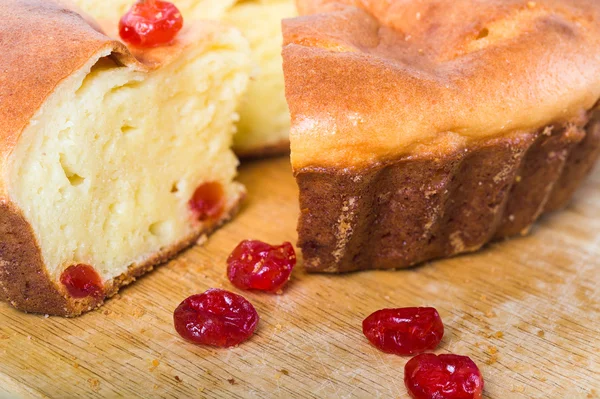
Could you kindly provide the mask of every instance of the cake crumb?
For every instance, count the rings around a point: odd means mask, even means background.
[[[284,294],[283,293],[283,291],[284,290],[280,289],[276,291],[275,294],[280,295]]]
[[[590,399],[597,398],[599,397],[597,391],[594,389],[592,389],[587,395],[586,397]]]
[[[504,337],[504,333],[502,331],[498,331],[495,334],[494,333],[495,337],[500,339]]]
[[[174,379],[179,383],[183,382],[181,378],[177,375],[176,376],[175,374]]]
[[[72,368],[78,369],[80,365],[79,364],[78,362],[73,362],[72,366],[74,367]]]
[[[156,359],[154,359],[153,361],[152,359],[152,364],[150,368],[149,367],[149,371],[153,371],[159,366],[160,362]]]
[[[137,308],[136,306],[132,312],[132,316],[136,318],[141,318],[146,312],[144,308],[138,306]]]
[[[513,386],[513,388],[511,388],[511,392],[517,392],[521,393],[525,391],[525,390],[524,386],[520,385],[516,385],[518,386]]]
[[[494,353],[495,355],[498,351],[496,347],[492,346],[488,346],[488,353],[493,355]]]
[[[9,335],[4,333],[0,333],[0,340],[5,340],[10,338],[10,336]]]
[[[493,318],[497,316],[497,314],[492,310],[489,311],[485,313],[486,317],[491,318]]]
[[[153,385],[153,390],[156,390],[160,387],[156,384]]]
[[[196,245],[202,245],[206,242],[208,238],[206,234],[202,235],[196,240]]]
[[[485,362],[487,365],[491,365],[497,362],[498,360],[498,355],[494,354],[495,355],[491,355],[489,359]]]
[[[487,296],[483,294],[480,296],[480,300],[482,301],[486,301],[487,300]]]
[[[100,382],[98,379],[94,378],[89,378],[87,381],[90,387],[93,391],[98,391],[99,389]]]
[[[539,337],[543,337],[545,336],[545,332],[542,330],[538,330],[537,334]]]
[[[275,328],[279,330],[282,329],[282,325],[280,324],[276,324]]]
[[[202,393],[203,391],[204,393],[205,388],[204,387],[201,387],[197,388],[198,392]]]
[[[387,295],[383,297],[385,298],[383,299],[390,300],[390,296]]]
[[[232,385],[235,385],[236,383],[235,379],[233,378],[231,378],[229,379],[226,380]]]
[[[289,376],[289,371],[285,369],[282,369],[278,371],[280,372],[280,373],[286,376]]]

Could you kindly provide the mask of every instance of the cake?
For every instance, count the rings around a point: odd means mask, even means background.
[[[236,26],[250,42],[254,66],[247,92],[242,101],[238,110],[240,118],[234,138],[234,150],[240,157],[254,157],[287,153],[289,149],[289,113],[284,95],[284,87],[281,54],[281,19],[296,15],[296,8],[293,0],[260,0],[252,1],[230,0],[172,0],[182,13],[185,20],[216,19]],[[74,0],[75,4],[83,10],[102,22],[103,26],[116,25],[120,17],[127,12],[135,0]]]
[[[291,115],[291,161],[300,192],[299,245],[308,271],[331,272],[408,267],[429,260],[477,250],[490,241],[527,233],[540,215],[564,207],[598,158],[600,145],[600,3],[594,0],[428,0],[353,0],[298,1],[299,17],[283,21],[284,43],[283,54],[286,95]]]
[[[187,23],[172,44],[148,50],[131,52],[123,44],[104,35],[95,24],[52,0],[6,0],[0,30],[2,57],[0,61],[0,166],[0,297],[23,311],[72,317],[99,306],[105,298],[219,226],[236,212],[245,189],[233,180],[238,162],[231,148],[236,108],[246,87],[251,66],[249,44],[236,29],[211,22]]]

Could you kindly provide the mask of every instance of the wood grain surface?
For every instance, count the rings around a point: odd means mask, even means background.
[[[437,307],[446,325],[446,334],[437,353],[450,352],[472,356],[484,374],[487,398],[600,398],[600,173],[594,173],[568,210],[545,218],[529,236],[494,244],[476,254],[430,263],[409,270],[367,272],[344,275],[308,275],[299,266],[283,295],[244,293],[262,316],[256,335],[249,341],[233,349],[218,349],[195,346],[181,340],[172,328],[172,312],[183,298],[211,287],[223,287],[235,291],[225,276],[225,258],[241,239],[254,238],[276,243],[296,240],[297,190],[286,158],[251,163],[242,167],[240,179],[248,186],[249,197],[238,218],[213,235],[204,246],[194,247],[126,289],[99,310],[73,320],[24,314],[0,303],[0,397],[103,398],[406,398],[402,370],[407,358],[384,354],[370,346],[360,331],[362,319],[379,308],[426,305]]]

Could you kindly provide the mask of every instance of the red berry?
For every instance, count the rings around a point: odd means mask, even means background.
[[[67,290],[70,295],[75,298],[82,298],[90,296],[97,297],[103,297],[103,284],[101,278],[91,265],[83,264],[76,264],[68,267],[61,275],[60,280]]]
[[[189,205],[199,221],[204,221],[210,219],[216,219],[222,214],[224,207],[224,193],[221,184],[216,182],[206,182],[197,187],[192,197],[189,201]]]
[[[217,289],[210,289],[204,293],[190,296],[181,303],[174,312],[174,325],[177,332],[185,339],[197,344],[210,345],[221,347],[228,347],[238,345],[252,336],[258,324],[259,317],[253,305],[243,297],[225,290]]]
[[[443,337],[444,327],[440,317],[436,309],[429,307],[422,308],[412,307],[410,308],[386,309],[378,310],[366,318],[363,322],[363,333],[374,346],[385,352],[400,355],[409,355],[435,349]]]
[[[282,288],[287,282],[296,263],[296,255],[293,247],[289,242],[285,242],[281,245],[277,246],[273,246],[257,240],[244,240],[236,247],[227,259],[228,266],[227,273],[229,280],[237,287],[241,289],[254,289],[272,292],[276,292]]]
[[[129,11],[120,19],[119,26],[119,34],[124,41],[132,45],[140,47],[154,47],[170,43],[181,29],[183,25],[183,19],[181,14],[175,5],[169,2],[160,0],[142,0],[133,5]]]
[[[412,399],[481,399],[484,386],[483,378],[477,366],[469,357],[450,354],[444,354],[437,356],[431,353],[424,353],[416,356],[409,360],[405,366],[404,382]]]

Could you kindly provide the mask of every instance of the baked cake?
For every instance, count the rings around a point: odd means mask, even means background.
[[[564,207],[600,153],[600,3],[595,0],[351,0],[298,1],[301,17],[285,20],[283,57],[287,100],[292,118],[291,139],[292,163],[300,191],[299,243],[308,271],[334,272],[405,267],[429,260],[477,250],[491,240],[526,233],[541,214]]]
[[[236,211],[245,189],[233,180],[238,162],[231,149],[235,110],[246,87],[251,66],[249,44],[237,30],[210,22],[186,24],[172,45],[132,53],[121,43],[110,39],[80,16],[51,0],[6,0],[0,30],[2,57],[0,61],[0,138],[1,142],[0,229],[0,296],[21,310],[72,317],[100,305],[103,299],[216,228]]]
[[[284,88],[281,53],[281,19],[296,16],[296,8],[293,0],[255,0],[251,1],[233,0],[173,0],[186,21],[202,19],[217,19],[232,24],[242,31],[250,43],[254,65],[248,90],[239,108],[240,120],[237,126],[238,131],[234,137],[234,149],[237,154],[243,157],[285,153],[289,151],[289,113],[284,95]],[[122,15],[126,13],[135,0],[73,0],[76,5],[102,22],[103,26],[116,25]]]

